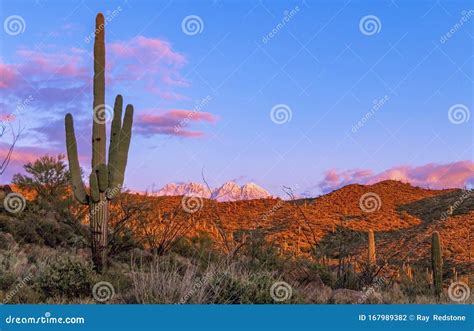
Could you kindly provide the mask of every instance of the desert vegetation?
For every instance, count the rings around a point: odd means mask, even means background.
[[[385,181],[370,185],[350,185],[317,198],[297,199],[290,188],[283,188],[287,196],[286,200],[273,198],[224,202],[193,196],[155,196],[152,192],[139,194],[122,191],[132,128],[133,107],[128,105],[122,120],[123,99],[119,94],[115,100],[108,155],[106,159],[105,98],[105,67],[104,18],[100,13],[97,17],[94,50],[94,105],[92,131],[92,163],[88,186],[84,184],[79,163],[72,115],[68,114],[65,119],[68,166],[63,155],[42,157],[24,165],[25,173],[15,175],[11,184],[0,188],[0,300],[4,303],[210,303],[228,304],[251,303],[473,303],[469,288],[473,283],[472,242],[474,226],[474,200],[472,190],[428,190],[395,181]],[[14,134],[12,146],[0,170],[7,166],[18,135]]]
[[[450,220],[458,221],[458,239],[464,235],[463,229],[472,231],[472,213],[451,215],[437,226],[438,231],[419,225],[393,230],[356,229],[350,222],[333,220],[325,228],[316,222],[310,211],[315,209],[322,197],[313,201],[272,199],[226,203],[204,200],[200,209],[190,214],[181,208],[184,197],[155,197],[150,194],[119,193],[109,206],[110,221],[107,246],[108,260],[106,268],[98,270],[94,266],[91,229],[88,222],[88,208],[75,200],[67,182],[71,176],[62,156],[46,157],[25,165],[25,175],[17,175],[10,187],[3,186],[3,192],[10,190],[26,197],[23,210],[13,213],[3,207],[0,216],[0,299],[5,303],[94,303],[93,286],[107,281],[113,288],[113,294],[107,297],[107,303],[426,303],[453,303],[447,293],[452,282],[473,283],[469,251],[458,252],[464,256],[453,256],[449,253],[452,228],[445,227]],[[404,233],[413,250],[392,250]],[[450,200],[453,192],[440,192]],[[374,224],[373,228],[382,228],[385,224]],[[472,297],[462,301],[472,303]]]

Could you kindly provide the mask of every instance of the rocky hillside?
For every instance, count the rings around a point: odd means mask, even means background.
[[[184,214],[192,220],[193,228],[187,236],[194,236],[205,231],[222,247],[236,246],[245,234],[256,234],[264,236],[267,241],[272,242],[282,252],[294,255],[309,255],[315,246],[319,255],[336,259],[337,255],[335,245],[341,241],[349,249],[363,258],[366,253],[366,231],[371,228],[375,233],[377,244],[377,255],[380,260],[396,263],[407,261],[429,266],[429,246],[430,236],[433,231],[439,231],[443,240],[443,251],[447,267],[455,266],[466,271],[472,265],[474,229],[474,197],[472,192],[459,190],[432,190],[415,187],[396,181],[385,181],[372,185],[350,185],[318,198],[290,201],[270,198],[262,199],[219,202],[203,198],[196,202],[199,206],[190,213]],[[183,201],[181,197],[152,197],[153,208],[163,215],[181,206]],[[234,185],[224,186],[226,199],[233,200],[239,192]],[[152,216],[148,221],[152,224],[158,220]],[[243,188],[239,191],[242,197]]]

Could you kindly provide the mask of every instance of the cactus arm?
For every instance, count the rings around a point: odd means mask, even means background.
[[[93,90],[93,112],[92,153],[92,168],[94,168],[100,164],[105,162],[106,145],[105,112],[105,44],[104,37],[105,33],[104,22],[104,17],[101,13],[96,16],[96,29],[94,45],[94,67]]]
[[[107,165],[101,163],[96,169],[95,173],[98,181],[98,187],[100,192],[102,193],[106,191],[108,187],[109,182],[108,169]]]
[[[121,95],[117,95],[115,101],[114,110],[114,114],[111,126],[110,137],[110,141],[108,159],[109,180],[112,184],[114,182],[113,178],[115,177],[118,169],[118,165],[117,163],[119,147],[120,139],[120,135],[122,124],[122,114],[123,100]]]
[[[74,129],[73,119],[72,115],[68,113],[65,118],[66,142],[67,153],[69,166],[71,177],[71,183],[73,190],[74,195],[78,202],[82,204],[88,204],[88,196],[86,192],[84,184],[82,180],[81,174],[81,170],[78,159],[77,146]]]
[[[98,179],[95,171],[92,171],[90,175],[89,186],[90,184],[90,195],[92,202],[96,203],[100,201],[100,192],[99,188]]]
[[[121,130],[120,135],[119,147],[117,157],[117,163],[116,172],[114,172],[114,176],[111,188],[116,191],[118,189],[123,185],[125,169],[127,164],[127,160],[128,154],[131,138],[131,132],[133,121],[133,105],[127,105],[123,121],[123,125]]]

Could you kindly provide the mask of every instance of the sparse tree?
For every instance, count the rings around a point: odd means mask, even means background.
[[[27,174],[25,175],[18,173],[13,176],[12,183],[16,185],[21,189],[33,190],[39,199],[50,201],[62,200],[68,196],[67,191],[70,175],[66,165],[64,162],[64,155],[59,154],[57,157],[45,155],[33,162],[29,162],[23,166],[23,167]]]

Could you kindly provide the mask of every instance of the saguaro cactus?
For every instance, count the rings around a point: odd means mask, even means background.
[[[368,264],[371,265],[375,265],[376,261],[376,256],[375,239],[373,230],[369,229],[368,232]]]
[[[107,117],[105,105],[105,68],[104,17],[100,12],[96,18],[96,25],[94,47],[93,111],[92,146],[92,169],[89,179],[89,194],[82,180],[81,171],[78,159],[77,146],[72,115],[68,113],[65,118],[67,152],[71,177],[71,182],[75,198],[82,204],[89,206],[89,218],[91,233],[91,245],[93,262],[99,273],[106,265],[108,235],[108,202],[118,194],[122,188],[130,143],[133,118],[133,106],[127,104],[122,124],[122,114],[123,100],[121,95],[117,95],[115,100],[114,111],[111,127],[111,133],[108,157],[108,163],[106,163],[106,130],[105,125]]]
[[[433,282],[435,293],[435,295],[440,296],[442,292],[442,281],[443,263],[442,256],[441,243],[440,236],[438,232],[433,232],[432,236],[431,249],[432,266],[433,276]]]

